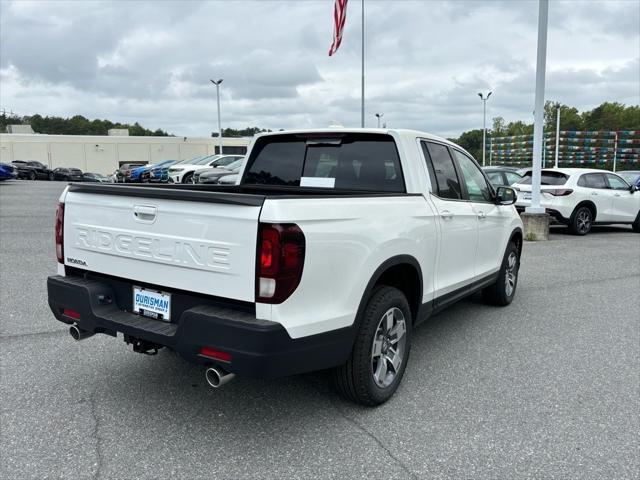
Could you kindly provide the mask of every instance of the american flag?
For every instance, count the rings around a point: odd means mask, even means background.
[[[331,56],[335,54],[340,46],[342,39],[343,32],[346,18],[346,14],[347,4],[348,0],[335,0],[334,11],[333,18],[334,16],[334,28],[333,41],[330,48],[328,55]]]

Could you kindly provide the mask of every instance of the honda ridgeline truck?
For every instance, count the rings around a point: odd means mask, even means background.
[[[353,401],[367,405],[382,404],[396,391],[408,362],[413,328],[436,312],[479,289],[488,303],[505,306],[511,302],[516,290],[522,241],[522,223],[513,205],[517,195],[509,186],[494,189],[471,155],[450,141],[418,131],[375,129],[332,129],[270,133],[255,137],[236,186],[70,184],[61,195],[56,215],[55,235],[58,273],[48,278],[48,302],[55,317],[68,325],[75,340],[97,334],[120,335],[138,352],[151,354],[166,346],[190,361],[204,366],[208,383],[218,387],[237,375],[276,377],[329,368],[338,391]]]

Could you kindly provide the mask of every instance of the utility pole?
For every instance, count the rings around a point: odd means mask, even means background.
[[[220,85],[223,81],[223,78],[216,81],[209,79],[216,87],[217,99],[217,114],[218,118],[219,144],[219,152],[220,156],[223,152],[223,147],[222,132],[221,123],[220,102],[220,98],[219,91]]]
[[[375,115],[377,118],[377,127],[380,128],[380,123],[381,117],[385,116],[384,115],[384,113],[375,113]]]
[[[482,166],[485,166],[486,146],[486,102],[493,92],[489,92],[484,98],[482,93],[477,93],[483,102],[483,138],[482,159]]]

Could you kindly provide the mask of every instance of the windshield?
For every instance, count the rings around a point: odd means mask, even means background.
[[[188,164],[199,165],[206,165],[210,162],[215,159],[215,156],[211,155],[209,156],[205,156],[191,162],[187,162]]]
[[[211,166],[218,167],[225,167],[233,163],[237,160],[237,157],[227,156],[229,157],[224,157],[217,159],[211,163]]]
[[[564,185],[570,176],[557,171],[547,171],[543,170],[541,173],[541,185]],[[526,185],[531,185],[532,179],[532,172],[527,170],[521,180],[516,183]]]
[[[239,170],[243,164],[243,159],[241,159],[230,163],[225,166],[224,168],[228,170],[233,171],[235,172]]]
[[[616,172],[616,173],[628,182],[632,184],[640,178],[640,171],[624,171],[622,172]]]

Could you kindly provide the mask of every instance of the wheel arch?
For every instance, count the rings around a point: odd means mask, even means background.
[[[507,243],[515,243],[516,246],[518,250],[518,257],[520,257],[522,253],[523,245],[523,232],[521,228],[517,226],[512,232],[509,238],[509,242]]]
[[[397,288],[404,293],[410,306],[413,322],[415,323],[422,302],[423,282],[423,277],[420,265],[416,258],[410,255],[397,255],[386,260],[376,269],[368,282],[360,301],[356,316],[356,322],[353,324],[359,329],[359,323],[367,303],[375,287],[379,285],[387,285]]]
[[[570,221],[572,220],[574,216],[578,209],[585,206],[589,208],[591,211],[593,215],[593,221],[595,221],[597,216],[597,208],[595,204],[591,201],[589,200],[583,200],[576,205],[573,210],[570,217]]]

